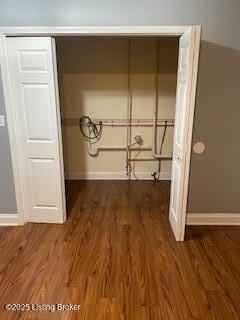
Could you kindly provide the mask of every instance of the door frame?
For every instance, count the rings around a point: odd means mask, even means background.
[[[196,46],[199,46],[201,33],[201,26],[194,26],[101,26],[51,27],[0,27],[0,70],[2,78],[3,93],[5,102],[6,117],[8,126],[9,137],[13,171],[17,208],[17,224],[21,225],[26,222],[26,218],[24,214],[26,205],[26,199],[24,199],[23,184],[23,160],[21,154],[21,147],[19,131],[14,111],[15,107],[13,101],[13,94],[11,85],[6,42],[6,38],[14,36],[20,37],[27,36],[76,36],[182,36],[190,27],[194,33]],[[190,163],[193,124],[196,90],[198,67],[199,51],[199,47],[195,48],[192,69],[191,94],[188,123],[186,127],[187,133],[187,141],[185,162],[184,169],[184,186],[182,194],[183,199],[183,203],[181,221],[183,232],[181,238],[182,241],[184,237],[184,230],[186,222],[186,213]],[[59,141],[60,145],[63,141]]]

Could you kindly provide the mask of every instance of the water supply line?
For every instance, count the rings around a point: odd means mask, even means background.
[[[83,136],[87,143],[87,150],[89,155],[94,157],[98,155],[100,151],[127,151],[127,145],[100,145],[96,146],[96,144],[100,139],[102,135],[102,128],[106,126],[107,127],[122,127],[127,128],[127,121],[120,119],[111,120],[97,119],[91,119],[86,116],[81,118],[79,123],[81,132],[82,132]],[[152,151],[152,145],[144,145],[142,141],[136,140],[137,135],[133,144],[128,144],[128,150],[129,152],[133,151],[137,151],[141,148],[141,151]],[[133,120],[131,120],[131,126],[142,127],[152,127],[152,120],[146,119],[142,119],[140,120],[135,120],[135,124],[132,123]],[[173,127],[174,123],[172,119],[158,119],[158,123],[157,126],[160,127],[164,126],[164,133],[167,126]],[[171,155],[161,155],[161,159],[167,159],[171,157]],[[93,130],[94,126],[98,126],[98,132],[96,132],[96,128],[94,129],[95,133],[93,136]],[[133,162],[129,157],[128,162]],[[101,129],[99,128],[101,123]]]
[[[129,155],[130,153],[131,135],[131,128],[132,108],[132,92],[131,73],[131,47],[132,43],[130,37],[128,40],[128,96],[127,113],[126,117],[127,121],[126,132],[126,175],[130,178],[128,179],[132,178],[130,176],[131,169],[130,171]]]
[[[157,154],[157,128],[158,114],[158,110],[159,86],[158,81],[159,83],[159,78],[158,74],[159,68],[159,40],[157,40],[156,51],[156,62],[155,81],[155,103],[154,108],[153,127],[153,132],[152,151],[152,156],[156,159],[160,159],[162,158],[161,154]]]
[[[154,109],[153,126],[153,130],[152,149],[152,154],[153,158],[158,159],[163,159],[167,160],[168,159],[172,159],[172,155],[167,155],[165,156],[160,153],[157,153],[157,133],[158,119],[158,115],[159,95],[159,74],[158,76],[159,68],[159,41],[157,38],[156,55],[156,62],[155,81],[155,104]],[[164,134],[164,138],[166,133],[166,132]],[[165,125],[165,129],[166,131],[166,126]]]

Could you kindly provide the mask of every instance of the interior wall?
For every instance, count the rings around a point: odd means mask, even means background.
[[[126,119],[128,100],[128,54],[129,38],[93,37],[81,37],[65,38],[56,38],[60,95],[65,171],[67,177],[82,177],[86,173],[117,173],[125,176],[126,151],[100,151],[98,156],[94,157],[89,156],[86,149],[86,144],[79,130],[79,118],[84,115],[88,115],[92,119]],[[155,100],[155,82],[157,41],[159,41],[159,72],[159,98],[158,119],[174,119],[175,107],[178,43],[178,38],[133,38],[131,42],[131,52],[130,61],[131,85],[133,92],[133,106],[132,119],[153,119],[153,115]],[[108,128],[104,127],[102,137],[96,145],[115,145],[126,146],[126,128]],[[142,173],[147,173],[146,177],[152,180],[151,173],[157,170],[158,162],[135,162],[135,172]],[[137,133],[141,135],[145,145],[152,145],[152,128],[134,127],[132,131],[132,144]],[[168,127],[163,149],[164,154],[172,154],[173,127]],[[141,151],[141,153],[132,152],[132,158],[152,158],[151,151]],[[171,161],[162,161],[161,171],[170,175],[171,169]],[[163,129],[162,127],[158,129],[158,150],[159,150]]]
[[[12,169],[12,163],[8,135],[7,122],[5,127],[0,127],[0,185],[0,214],[15,214],[17,209],[16,208],[16,200],[14,187],[14,183]],[[1,74],[0,75],[0,114],[5,116],[5,107],[3,97]]]

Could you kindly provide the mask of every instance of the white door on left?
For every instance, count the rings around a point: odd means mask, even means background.
[[[56,78],[54,67],[55,63],[55,43],[53,39],[48,37],[7,38],[8,61],[10,69],[10,78],[18,132],[21,142],[21,157],[23,169],[24,199],[24,216],[26,222],[64,223],[65,217],[64,180],[61,147],[59,143],[61,140],[61,130],[58,119],[59,111],[59,105]]]

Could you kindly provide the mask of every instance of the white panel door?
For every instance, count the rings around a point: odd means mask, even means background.
[[[196,81],[200,36],[200,30],[193,27],[191,27],[180,37],[179,44],[178,76],[177,83],[176,111],[175,114],[175,125],[173,151],[171,196],[170,203],[170,220],[175,237],[179,241],[184,239],[186,212],[188,185],[189,166],[191,145],[192,125],[195,101]]]
[[[60,141],[61,141],[61,129],[59,125],[59,106],[56,77],[55,72],[55,44],[54,40],[48,37],[26,37],[22,38],[7,38],[7,44],[11,83],[18,131],[22,144],[21,148],[22,152],[21,156],[23,167],[24,195],[24,216],[26,222],[64,223],[65,218],[65,210],[64,187],[62,157]]]

